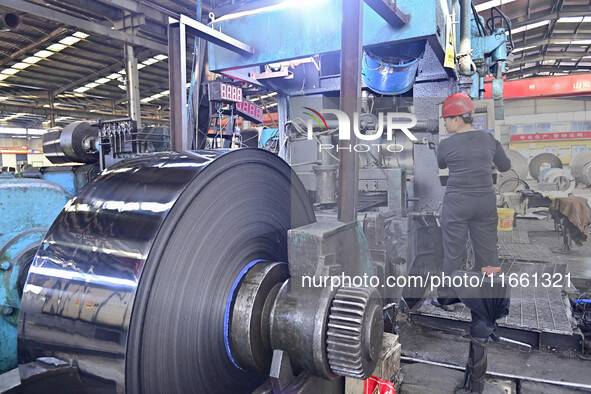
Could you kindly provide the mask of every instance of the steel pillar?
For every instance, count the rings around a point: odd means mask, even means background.
[[[361,75],[363,3],[356,0],[343,0],[342,5],[343,16],[342,21],[341,50],[341,93],[340,110],[346,113],[350,120],[354,119],[353,113],[359,113],[359,100],[361,93]],[[345,145],[350,148],[356,144],[357,139],[354,133],[351,133],[351,140],[339,140],[340,154],[338,198],[337,206],[338,210],[338,220],[342,222],[350,222],[357,219],[359,155],[352,149],[347,152]]]
[[[186,39],[185,24],[173,23],[169,25],[168,39],[169,43],[168,49],[169,63],[170,108],[171,144],[171,148],[176,151],[183,150],[189,150],[192,139],[189,136],[187,130],[187,105],[186,82]]]
[[[137,57],[135,56],[134,49],[131,45],[126,45],[125,48],[126,68],[127,84],[128,108],[130,118],[137,122],[137,129],[141,128],[141,114],[140,105],[139,82],[137,63]]]

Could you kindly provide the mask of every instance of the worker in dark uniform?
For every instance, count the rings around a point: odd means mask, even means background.
[[[491,133],[475,130],[472,126],[472,114],[475,108],[470,97],[463,93],[457,93],[448,97],[443,103],[442,114],[447,132],[454,134],[440,142],[437,151],[437,160],[440,169],[449,168],[449,174],[443,203],[442,222],[444,256],[443,273],[449,275],[461,268],[469,231],[475,257],[475,270],[479,271],[486,266],[498,266],[497,235],[497,223],[496,196],[493,187],[493,163],[500,172],[508,171],[511,167],[511,163],[500,144]],[[438,293],[438,299],[433,302],[442,306],[449,305],[459,301],[455,296],[452,289],[441,287]]]

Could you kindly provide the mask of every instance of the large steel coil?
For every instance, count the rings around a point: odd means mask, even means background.
[[[589,172],[584,169],[591,161],[591,151],[582,151],[572,158],[570,162],[569,167],[570,172],[577,182],[587,184],[591,184],[591,178],[587,176]]]
[[[559,157],[552,153],[545,152],[540,154],[539,154],[532,158],[529,163],[529,170],[530,174],[534,179],[538,179],[543,166],[545,165],[550,168],[562,168],[563,164]]]
[[[528,166],[527,161],[523,155],[518,152],[514,150],[507,150],[506,153],[511,162],[511,169],[517,174],[519,178],[524,180],[527,178],[529,170]]]
[[[98,392],[161,393],[216,392],[223,393],[250,391],[266,377],[241,371],[228,358],[224,340],[224,314],[233,283],[245,266],[256,260],[287,261],[287,230],[315,221],[311,204],[301,183],[285,162],[269,152],[256,149],[245,149],[224,153],[207,151],[145,155],[119,163],[105,171],[74,198],[52,225],[33,263],[24,289],[19,329],[20,357],[22,363],[44,356],[53,356],[78,367],[82,384]]]

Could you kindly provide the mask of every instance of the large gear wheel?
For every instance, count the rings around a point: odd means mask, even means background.
[[[360,379],[367,379],[373,371],[378,360],[381,344],[376,338],[380,338],[383,331],[383,322],[382,309],[379,301],[379,294],[374,288],[356,287],[342,287],[337,291],[331,306],[328,323],[327,340],[327,351],[330,368],[335,374]],[[370,327],[364,332],[363,327]]]

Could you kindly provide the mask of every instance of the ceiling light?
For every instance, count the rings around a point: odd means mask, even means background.
[[[94,82],[100,84],[104,84],[110,82],[110,79],[106,78],[102,78],[98,79]]]
[[[143,103],[149,102],[155,100],[151,97],[146,97],[148,98],[141,99],[140,102],[145,102]]]
[[[35,57],[45,58],[50,56],[54,54],[55,53],[47,50],[42,50],[34,54]]]
[[[124,75],[126,72],[124,68],[123,70],[121,70],[117,73]]]
[[[83,86],[90,88],[88,89],[90,89],[94,88],[100,85],[97,83],[91,82],[93,83],[89,83]]]
[[[72,45],[80,41],[80,38],[69,36],[59,41],[59,43],[66,45]]]
[[[586,39],[584,40],[574,40],[569,43],[573,44],[588,45],[591,45],[591,39]]]
[[[514,0],[492,0],[475,6],[477,12],[479,12],[490,9],[490,8],[495,7],[501,6],[501,5],[513,2]]]
[[[74,33],[73,36],[81,39],[87,38],[89,35],[85,33],[78,31]]]
[[[51,45],[46,48],[47,50],[55,52],[58,52],[66,48],[66,46],[58,43],[56,43]]]
[[[138,64],[137,67],[138,70],[143,68],[147,66],[143,64]]]
[[[525,47],[517,48],[512,51],[513,53],[522,51],[527,50],[533,48],[535,48],[535,46],[527,46],[529,47]]]
[[[28,57],[23,60],[24,63],[28,63],[32,64],[36,63],[41,60],[43,60],[39,57],[31,56],[32,57]]]
[[[29,64],[20,62],[13,65],[12,64],[12,68],[14,68],[20,70],[24,69],[30,66],[32,64]]]
[[[113,73],[106,77],[107,78],[111,80],[116,79],[120,77],[120,74],[116,73]]]
[[[148,66],[158,62],[158,60],[153,58],[150,58],[146,60],[141,63],[145,65]]]
[[[161,54],[154,56],[154,58],[160,61],[165,60],[169,57],[168,56]]]
[[[168,90],[164,91],[160,94],[165,95],[169,95],[170,93],[170,91]]]
[[[9,68],[1,71],[0,73],[9,75],[13,75],[19,72],[19,70],[13,68]]]
[[[537,22],[513,29],[511,29],[511,33],[516,34],[525,31],[534,29],[538,27],[544,26],[549,24],[549,20],[545,20],[543,21]]]
[[[85,92],[91,88],[85,87],[80,87],[76,89],[74,89],[74,92],[82,93]]]
[[[159,94],[155,94],[151,96],[153,99],[157,99],[163,96],[161,93]]]
[[[11,75],[4,74],[0,74],[0,81],[1,81],[9,77]]]
[[[559,17],[561,18],[557,19],[557,23],[579,23],[583,21],[583,17],[582,16],[580,17],[577,16],[573,17]]]

